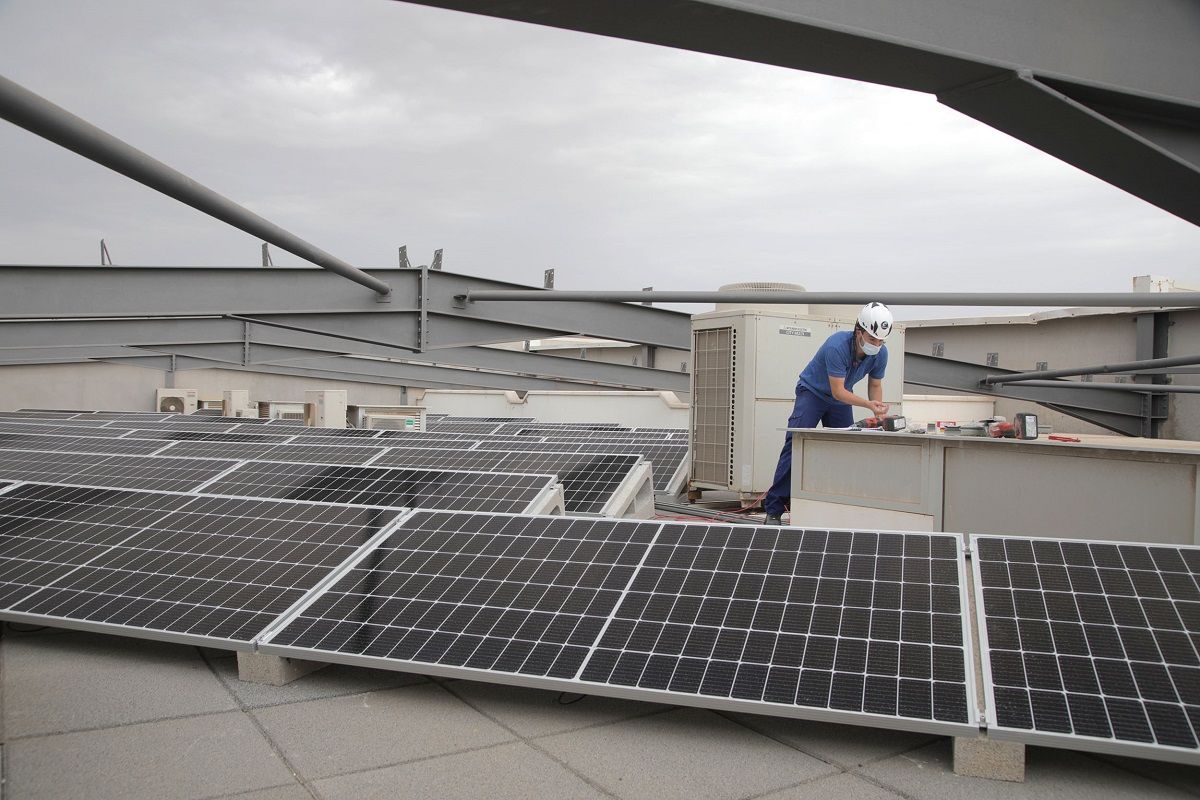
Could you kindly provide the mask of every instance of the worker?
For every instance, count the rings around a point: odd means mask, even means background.
[[[893,315],[885,304],[872,302],[861,308],[853,331],[840,331],[833,334],[824,342],[800,375],[796,385],[796,401],[788,423],[788,428],[814,428],[820,423],[827,428],[848,428],[854,424],[852,405],[866,408],[875,416],[885,415],[890,406],[882,401],[882,383],[889,355],[883,342],[893,330]],[[782,517],[789,499],[791,487],[792,434],[789,430],[786,434],[772,485],[763,499],[766,525],[782,525]],[[868,375],[866,398],[853,393],[854,385]]]

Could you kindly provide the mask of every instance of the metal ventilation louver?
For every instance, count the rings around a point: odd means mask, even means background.
[[[693,450],[692,457],[693,477],[696,481],[728,485],[733,483],[734,392],[736,357],[736,331],[731,327],[695,331],[693,347]]]

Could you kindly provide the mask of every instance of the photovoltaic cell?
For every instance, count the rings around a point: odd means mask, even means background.
[[[593,514],[601,513],[616,491],[641,460],[638,456],[558,453],[527,453],[511,451],[487,451],[471,450],[458,452],[396,448],[389,451],[374,462],[372,466],[391,466],[436,469],[465,470],[490,472],[497,471],[553,475],[563,485],[565,512],[570,513]]]
[[[487,671],[573,679],[633,575],[659,525],[655,523],[620,523],[602,520],[419,512],[401,523],[399,528],[272,639],[274,645]]]
[[[396,511],[166,494],[27,485],[0,497],[0,604],[6,608],[0,615],[73,627],[119,626],[124,633],[174,639],[201,638],[247,643],[397,517]]]
[[[1200,764],[1200,655],[1196,649],[1200,642],[1200,548],[1136,544],[973,536],[980,637],[987,674],[986,687],[990,735],[1033,743],[1120,753]]]
[[[526,511],[556,483],[552,476],[322,465],[283,463],[246,462],[204,489],[204,493],[379,506],[521,513]]]

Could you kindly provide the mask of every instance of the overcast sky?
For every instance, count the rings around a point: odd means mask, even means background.
[[[1200,229],[937,103],[931,96],[675,50],[380,0],[172,1],[0,0],[0,72],[346,261],[365,267],[395,266],[398,245],[407,244],[413,263],[429,263],[433,250],[444,247],[447,270],[540,285],[543,269],[555,267],[559,289],[709,289],[740,280],[792,281],[813,289],[1127,291],[1133,274],[1157,274],[1200,285]],[[125,265],[259,264],[260,241],[0,120],[0,263],[93,264],[103,236],[116,262]],[[276,249],[275,264],[304,263]]]

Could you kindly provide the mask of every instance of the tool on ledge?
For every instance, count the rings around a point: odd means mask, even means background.
[[[892,415],[880,417],[868,417],[858,421],[856,424],[860,429],[877,429],[889,432],[897,432],[906,430],[908,426],[906,418],[898,415]]]
[[[1077,437],[1059,434],[1052,434],[1047,437],[1051,441],[1080,443],[1081,439]]]

